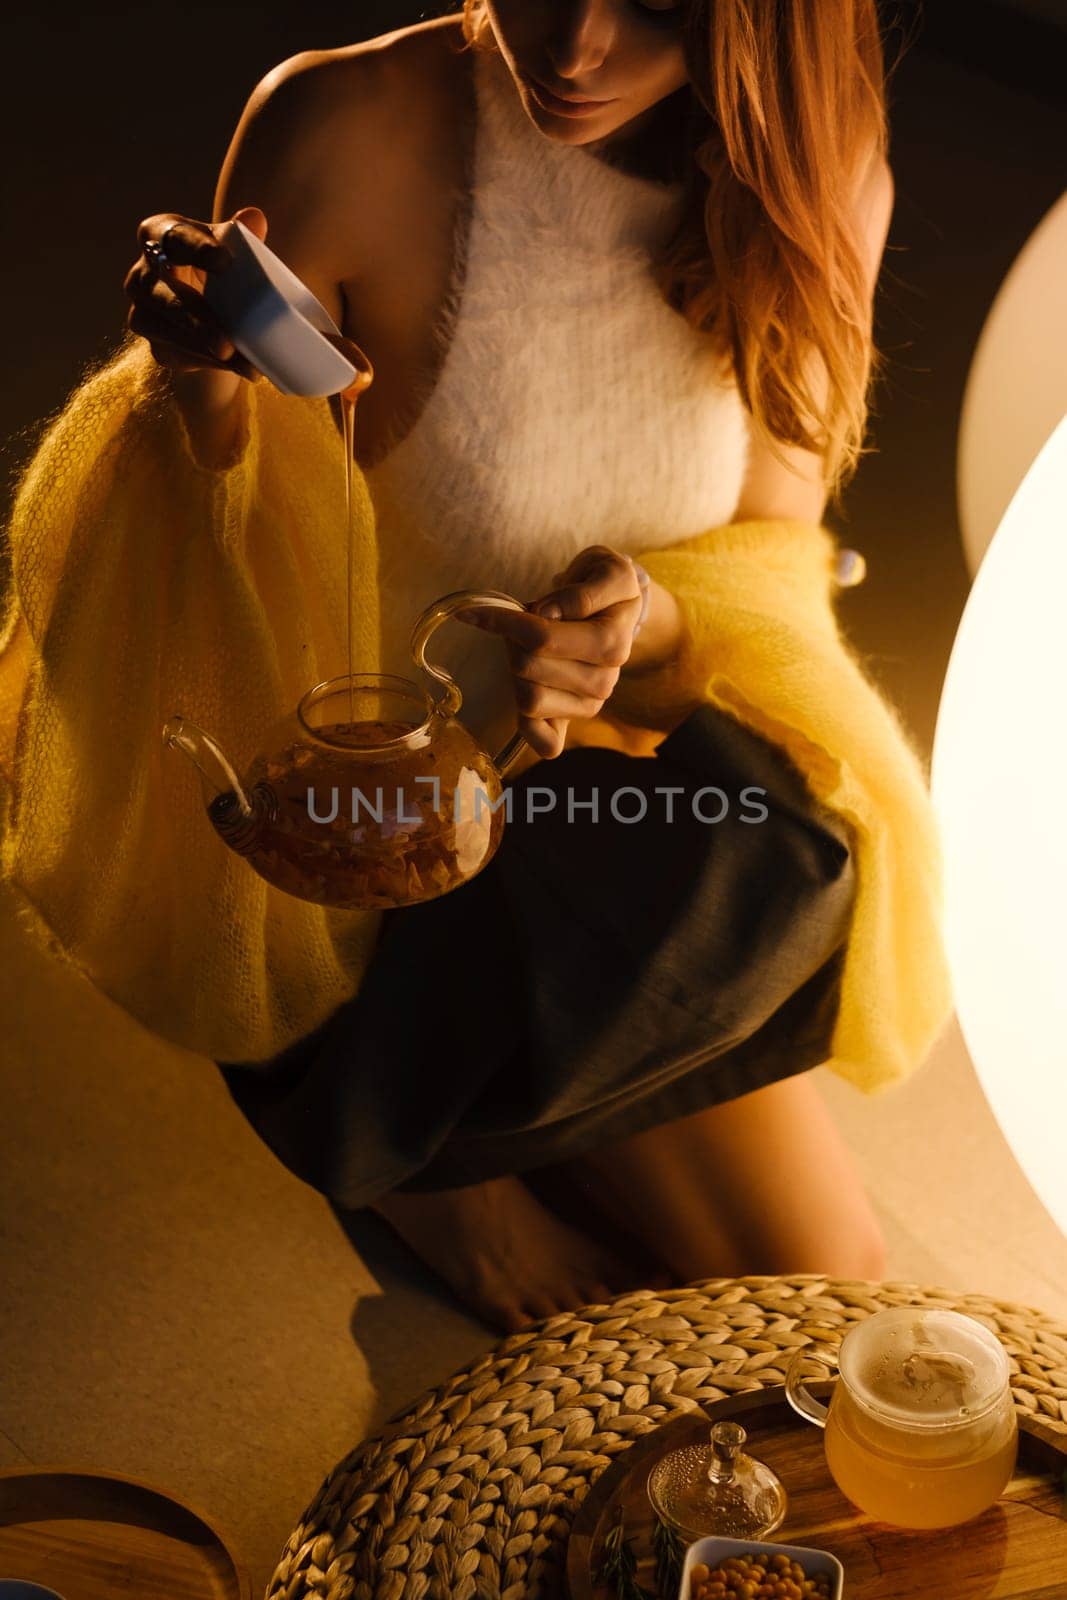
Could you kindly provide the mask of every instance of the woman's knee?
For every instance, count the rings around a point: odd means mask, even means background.
[[[804,1254],[813,1264],[803,1269],[779,1267],[778,1271],[815,1271],[837,1279],[879,1281],[885,1277],[887,1266],[887,1250],[882,1229],[874,1215],[868,1212],[859,1216],[843,1216],[833,1228],[827,1228],[821,1237],[813,1237]]]
[[[887,1254],[882,1228],[859,1181],[842,1188],[821,1205],[814,1205],[806,1212],[802,1200],[793,1219],[782,1218],[779,1228],[770,1228],[763,1242],[767,1265],[763,1270],[777,1274],[816,1273],[843,1280],[882,1280],[886,1274]]]
[[[732,1239],[725,1244],[719,1231],[710,1227],[703,1241],[695,1232],[684,1242],[683,1257],[671,1263],[685,1282],[717,1277],[820,1275],[843,1281],[882,1281],[886,1272],[886,1247],[881,1229],[875,1217],[843,1217],[809,1230],[790,1229],[787,1237],[778,1236],[772,1227],[762,1238]]]
[[[687,1126],[688,1167],[703,1203],[693,1208],[685,1235],[690,1276],[817,1273],[841,1279],[881,1280],[886,1273],[886,1249],[882,1229],[856,1165],[809,1073],[801,1073],[693,1118]]]

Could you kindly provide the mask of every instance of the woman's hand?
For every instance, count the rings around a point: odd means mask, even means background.
[[[145,218],[137,228],[141,253],[125,278],[124,291],[130,303],[127,320],[129,330],[146,338],[155,361],[178,373],[208,368],[232,372],[253,382],[260,374],[236,350],[201,293],[208,273],[225,271],[233,257],[220,236],[227,223],[203,223],[170,212]],[[257,207],[239,209],[232,220],[241,220],[260,240],[267,236],[267,218]],[[162,242],[170,265],[161,271],[153,265],[144,246]]]
[[[473,608],[455,613],[463,620],[506,637],[519,717],[519,730],[536,753],[551,760],[563,751],[570,719],[597,717],[613,691],[633,646],[633,632],[642,608],[642,593],[634,564],[628,556],[601,544],[582,550],[563,572],[552,575],[557,587],[522,613],[499,609]]]

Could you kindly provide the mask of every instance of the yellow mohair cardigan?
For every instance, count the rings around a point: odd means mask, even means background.
[[[142,341],[128,336],[116,356],[88,376],[47,429],[19,484],[9,529],[13,576],[0,619],[0,770],[4,783],[0,863],[25,928],[156,1034],[217,1060],[264,1061],[309,1031],[356,991],[376,942],[381,912],[341,912],[300,901],[266,884],[212,832],[193,767],[161,742],[163,722],[179,710],[209,729],[240,772],[261,746],[266,730],[315,683],[344,671],[346,555],[341,441],[327,402],[285,398],[264,381],[247,390],[247,426],[233,466],[210,470],[196,462],[166,378]],[[899,720],[840,635],[833,611],[837,546],[827,529],[804,522],[734,523],[638,556],[650,574],[678,597],[686,627],[676,664],[620,682],[601,719],[571,723],[571,743],[626,743],[625,726],[667,729],[696,704],[709,700],[787,749],[817,796],[849,821],[859,880],[829,1067],[869,1092],[902,1079],[921,1063],[952,1012],[951,989],[942,939],[942,873],[938,834],[921,760]],[[377,548],[369,493],[357,473],[359,520],[353,600],[357,671],[378,669]]]

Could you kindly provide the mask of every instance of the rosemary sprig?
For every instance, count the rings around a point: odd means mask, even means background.
[[[657,1515],[653,1532],[653,1546],[655,1557],[656,1586],[659,1600],[675,1600],[684,1562],[686,1544],[678,1531]]]
[[[655,1596],[638,1583],[636,1576],[637,1560],[633,1546],[633,1539],[625,1538],[621,1506],[618,1507],[614,1524],[605,1536],[601,1563],[597,1576],[597,1582],[612,1585],[619,1600],[658,1600]]]

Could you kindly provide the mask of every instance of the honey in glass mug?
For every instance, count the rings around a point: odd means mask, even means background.
[[[1012,1478],[1018,1447],[1017,1419],[1009,1385],[1010,1363],[1001,1343],[980,1322],[950,1310],[899,1307],[873,1314],[848,1330],[838,1354],[839,1373],[828,1409],[806,1391],[798,1369],[809,1358],[806,1348],[796,1352],[787,1372],[786,1394],[797,1413],[825,1429],[825,1451],[829,1471],[844,1495],[872,1518],[905,1529],[947,1528],[978,1516],[996,1501]]]

